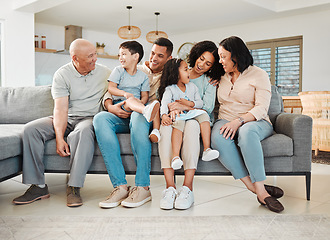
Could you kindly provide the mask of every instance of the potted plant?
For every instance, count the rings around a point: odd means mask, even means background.
[[[105,43],[104,45],[104,43],[100,44],[99,42],[96,42],[96,49],[98,54],[104,54]]]

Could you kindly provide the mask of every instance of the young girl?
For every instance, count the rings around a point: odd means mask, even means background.
[[[189,72],[187,63],[181,59],[170,59],[165,65],[161,79],[161,84],[159,90],[159,95],[161,102],[160,114],[162,119],[161,124],[164,125],[172,125],[173,129],[171,138],[173,157],[171,163],[171,167],[175,170],[182,168],[183,163],[179,155],[182,143],[183,131],[185,124],[185,120],[194,119],[200,123],[201,134],[204,148],[202,160],[209,161],[219,157],[218,151],[210,149],[210,135],[211,131],[210,124],[210,119],[207,113],[203,110],[197,110],[203,106],[203,104],[197,86],[189,81]],[[180,102],[190,107],[190,111],[181,112],[175,111],[169,112],[168,108],[168,104],[175,101]]]

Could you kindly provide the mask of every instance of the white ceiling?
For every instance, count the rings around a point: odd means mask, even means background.
[[[219,0],[110,0],[59,0],[55,1],[51,0],[15,0],[20,2],[16,7],[17,10],[35,12],[35,22],[62,26],[71,25],[76,25],[81,26],[86,29],[111,33],[116,33],[119,27],[128,25],[128,14],[127,5],[133,6],[131,13],[131,24],[140,27],[143,32],[147,32],[155,30],[156,26],[156,18],[153,12],[160,11],[158,30],[164,31],[171,35],[197,31],[239,24],[247,22],[259,21],[298,14],[330,9],[330,0]]]

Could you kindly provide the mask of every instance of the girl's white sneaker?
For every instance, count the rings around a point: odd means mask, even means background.
[[[203,161],[210,161],[219,157],[219,152],[217,150],[213,150],[210,148],[206,149],[203,153],[202,158]]]
[[[177,170],[181,168],[183,164],[183,162],[179,156],[177,156],[173,158],[171,162],[171,167],[175,170]]]

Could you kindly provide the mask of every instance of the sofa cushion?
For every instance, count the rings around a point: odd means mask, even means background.
[[[130,134],[117,134],[118,139],[121,147],[121,154],[124,155],[133,155],[130,143]],[[45,143],[45,155],[57,155],[56,150],[56,143],[55,139],[51,140],[50,140]],[[154,156],[158,156],[158,144],[152,144],[152,155]],[[97,142],[95,142],[95,148],[94,155],[98,156],[102,156],[102,155],[98,146]]]
[[[274,125],[277,115],[284,111],[283,108],[283,102],[282,98],[277,89],[277,87],[272,85],[271,88],[271,94],[272,94],[269,107],[268,114],[273,125]]]
[[[22,154],[22,141],[21,136],[23,131],[24,125],[22,124],[3,124],[5,125],[0,124],[0,150],[1,148],[0,155],[0,161],[4,159],[17,156],[21,154]]]
[[[283,134],[276,134],[274,131],[274,134],[267,138],[262,141],[261,142],[264,155],[264,157],[269,157],[288,156],[293,156],[293,140],[289,137]]]
[[[34,87],[16,87],[18,88],[4,87],[0,88],[0,113],[1,111],[0,119],[0,123],[5,124],[22,124],[39,118],[48,116],[52,115],[53,109],[53,100],[51,94],[51,86],[36,86]]]

